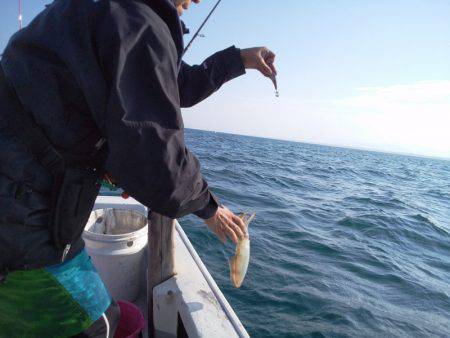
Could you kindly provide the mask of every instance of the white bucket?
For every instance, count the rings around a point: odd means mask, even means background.
[[[110,293],[115,300],[124,300],[132,302],[137,299],[145,277],[146,248],[148,240],[148,231],[147,218],[143,214],[133,210],[127,209],[100,209],[92,212],[83,234],[83,238],[86,244],[86,249],[99,273]]]

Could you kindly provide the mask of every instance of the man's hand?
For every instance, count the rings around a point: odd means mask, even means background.
[[[227,208],[220,205],[216,213],[212,218],[205,220],[206,225],[208,226],[210,230],[214,232],[221,241],[225,244],[227,240],[227,235],[236,245],[239,239],[240,240],[247,236],[247,227],[243,221],[231,211]]]
[[[260,71],[264,76],[271,78],[275,77],[278,74],[274,65],[276,55],[266,47],[254,47],[256,48],[241,49],[241,55],[244,65],[246,69],[256,69]]]

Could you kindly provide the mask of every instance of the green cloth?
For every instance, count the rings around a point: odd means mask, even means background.
[[[0,285],[0,338],[25,337],[69,337],[79,333],[91,326],[93,322],[85,310],[74,300],[69,291],[64,288],[52,274],[43,269],[25,271],[16,271],[7,275],[6,281]]]

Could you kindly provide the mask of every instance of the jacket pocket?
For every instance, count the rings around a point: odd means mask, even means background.
[[[98,175],[91,170],[83,169],[73,169],[71,168],[66,170],[57,197],[53,217],[53,231],[55,244],[57,248],[61,249],[70,244],[81,235],[90,215],[100,188],[98,181]]]

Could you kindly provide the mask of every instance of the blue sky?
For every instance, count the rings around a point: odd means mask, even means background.
[[[450,0],[398,0],[310,0],[263,1],[259,0],[224,0],[204,30],[205,38],[198,39],[186,57],[189,63],[198,63],[214,52],[234,44],[241,48],[262,45],[268,46],[277,53],[278,78],[281,97],[275,98],[272,84],[254,71],[224,86],[221,91],[197,106],[183,112],[187,127],[309,142],[435,156],[450,157],[450,19]],[[17,28],[17,5],[15,1],[7,0],[0,14],[0,48],[3,49],[9,37]],[[196,29],[216,0],[203,0],[200,5],[193,5],[183,18],[192,31]],[[49,1],[23,0],[25,25]]]

